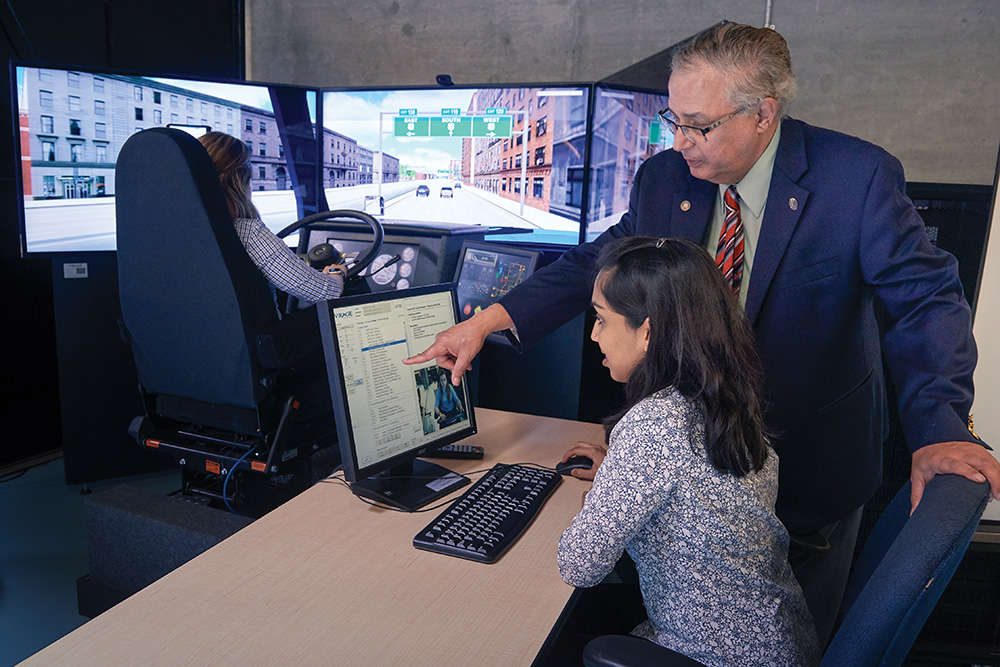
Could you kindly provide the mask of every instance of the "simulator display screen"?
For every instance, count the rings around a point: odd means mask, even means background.
[[[643,162],[657,153],[672,148],[673,137],[658,118],[657,112],[669,104],[666,92],[649,92],[599,85],[595,91],[595,95],[587,224],[587,241],[592,240],[617,222],[628,209],[630,193],[636,172]]]
[[[16,109],[20,132],[18,141],[23,202],[23,249],[27,252],[100,251],[115,250],[115,165],[120,148],[133,133],[152,127],[179,126],[204,126],[242,139],[252,149],[252,199],[270,229],[277,231],[298,219],[292,179],[267,86],[28,67],[17,66],[14,73],[16,78]],[[314,136],[316,91],[301,89],[312,116],[312,126],[294,129],[301,135]],[[306,158],[315,165],[315,155]]]
[[[325,91],[323,96],[324,152],[332,150],[337,179],[325,192],[330,206],[363,209],[394,221],[441,222],[520,228],[536,233],[534,240],[574,244],[579,241],[585,166],[584,162],[589,91],[586,86],[549,86],[529,88],[457,88]]]

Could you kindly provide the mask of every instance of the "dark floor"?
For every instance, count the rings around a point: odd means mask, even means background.
[[[76,580],[88,572],[86,533],[84,526],[82,486],[66,486],[62,458],[28,470],[18,478],[6,474],[0,482],[0,667],[16,664],[88,621],[77,612]],[[180,472],[172,470],[90,484],[90,490],[97,492],[125,483],[157,492],[168,493],[180,487]]]

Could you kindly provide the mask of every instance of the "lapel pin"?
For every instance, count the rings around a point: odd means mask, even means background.
[[[686,212],[687,211],[691,208],[691,204],[689,200],[685,200],[681,202],[680,206],[681,210]]]
[[[793,197],[788,200],[788,203],[789,207],[792,211],[796,211],[798,208],[798,203],[797,199]]]

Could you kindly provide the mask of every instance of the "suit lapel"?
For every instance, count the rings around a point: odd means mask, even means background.
[[[678,192],[674,198],[671,218],[677,223],[671,235],[689,239],[703,246],[709,229],[717,192],[717,185],[696,179],[688,174],[688,192]]]
[[[783,122],[766,205],[755,253],[745,306],[745,312],[752,327],[756,318],[808,199],[809,191],[796,184],[808,167],[801,125],[796,121],[786,118]]]

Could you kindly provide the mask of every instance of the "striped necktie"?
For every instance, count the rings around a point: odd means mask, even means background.
[[[744,236],[738,201],[738,194],[734,186],[730,186],[724,194],[725,214],[725,220],[719,239],[716,257],[716,263],[735,295],[739,295],[742,276],[744,244]]]

